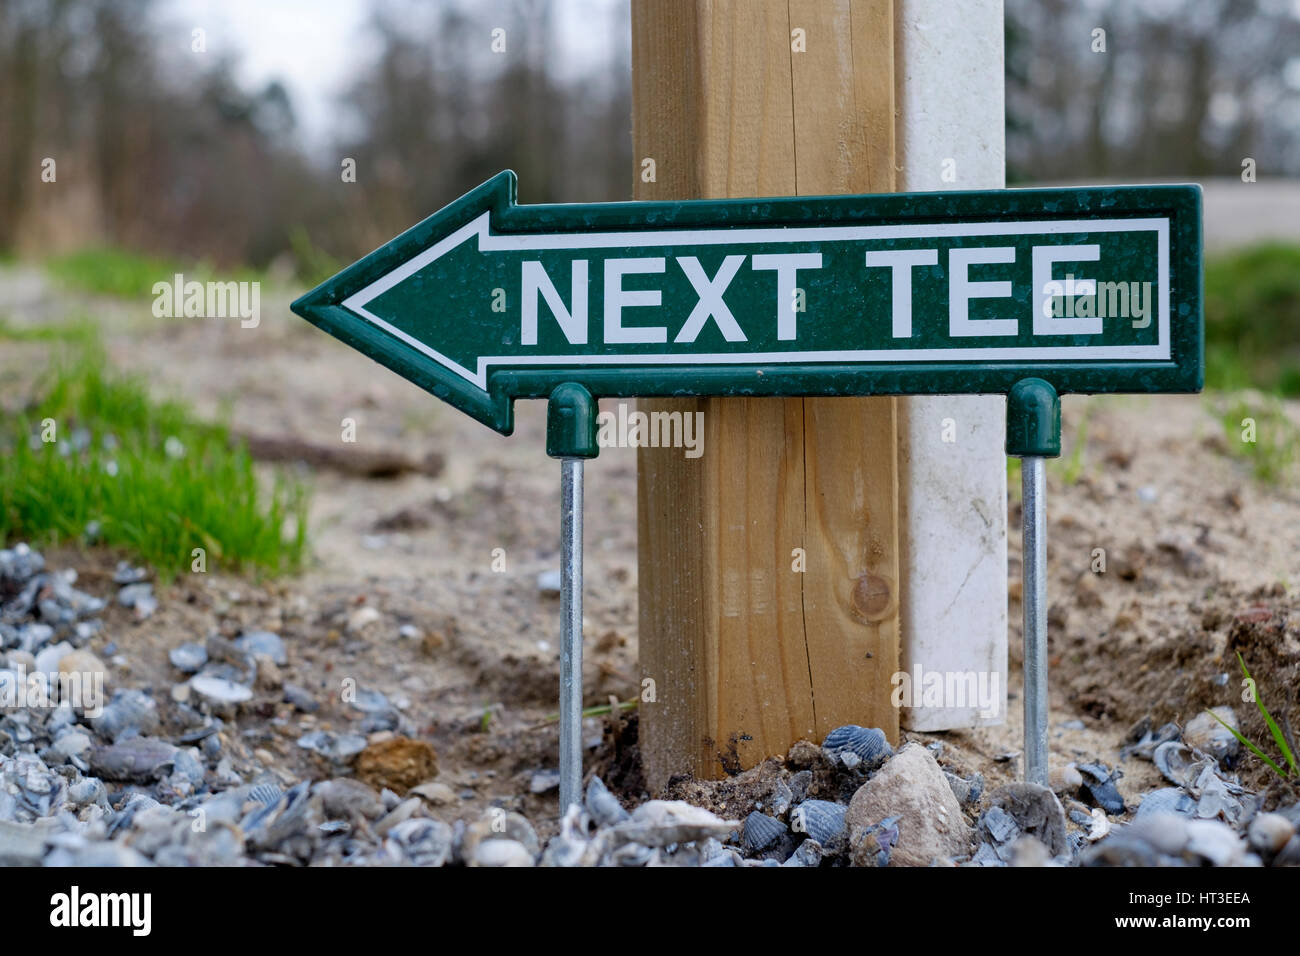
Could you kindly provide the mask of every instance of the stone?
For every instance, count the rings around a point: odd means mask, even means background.
[[[1295,827],[1286,817],[1278,813],[1264,812],[1258,814],[1251,822],[1247,832],[1248,840],[1251,847],[1262,854],[1270,857],[1280,851],[1291,839],[1295,834]]]
[[[1051,789],[1033,783],[1021,782],[1006,785],[990,794],[990,803],[1007,811],[1023,833],[1035,837],[1043,843],[1052,857],[1068,855],[1070,851],[1064,807]]]
[[[282,688],[284,682],[280,668],[269,655],[259,654],[255,656],[256,671],[255,686],[261,691],[275,691]]]
[[[362,782],[347,778],[336,778],[318,783],[312,789],[313,795],[320,798],[323,812],[330,818],[343,819],[352,819],[356,817],[375,820],[384,814],[384,806],[378,794],[371,788]]]
[[[172,665],[184,673],[190,674],[197,673],[208,662],[208,655],[206,649],[203,645],[191,642],[182,644],[169,651],[169,660]]]
[[[93,680],[97,677],[102,681],[106,676],[106,665],[92,653],[86,650],[75,650],[60,659],[58,666],[60,674],[69,676],[80,675],[84,688],[86,680]]]
[[[284,642],[278,635],[269,631],[257,630],[244,633],[232,642],[236,647],[250,656],[264,655],[270,657],[277,666],[283,667],[288,665],[288,657]]]
[[[190,685],[193,692],[212,709],[222,713],[232,713],[240,704],[252,699],[253,692],[249,687],[224,678],[203,674],[191,678]]]
[[[356,766],[357,777],[377,789],[387,787],[404,797],[410,789],[435,777],[438,772],[436,752],[429,743],[401,736],[397,736],[369,745],[358,755]]]
[[[482,841],[476,848],[473,855],[467,862],[469,866],[482,867],[530,867],[534,865],[534,858],[524,845],[515,840],[503,839]]]
[[[928,866],[932,860],[966,855],[969,851],[972,834],[955,795],[936,760],[923,746],[909,742],[890,759],[878,773],[859,788],[851,800],[847,816],[850,846],[859,844],[868,828],[891,816],[898,816],[899,840],[891,855],[890,865]]]
[[[455,791],[445,783],[431,781],[412,788],[409,792],[425,800],[433,806],[448,806],[457,802]]]
[[[347,621],[346,630],[351,633],[359,633],[369,626],[381,620],[382,616],[378,610],[368,605],[363,605],[352,612]]]

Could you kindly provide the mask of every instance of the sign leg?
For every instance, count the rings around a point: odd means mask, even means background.
[[[597,405],[591,394],[580,385],[566,383],[557,387],[549,397],[547,422],[547,455],[561,460],[561,578],[560,755],[560,816],[564,815],[572,803],[581,803],[582,770],[583,640],[582,611],[583,563],[583,494],[584,460],[597,456]]]
[[[1046,620],[1046,576],[1045,459],[1039,455],[1022,458],[1022,590],[1024,661],[1024,780],[1044,786],[1048,785],[1048,666]]]
[[[1022,590],[1024,663],[1024,781],[1044,786],[1048,784],[1048,726],[1046,558],[1046,512],[1045,459],[1060,456],[1060,400],[1054,387],[1043,379],[1032,378],[1019,381],[1008,394],[1006,451],[1009,456],[1022,458]]]
[[[583,488],[584,464],[582,459],[565,458],[561,461],[562,477],[561,485],[562,591],[561,625],[560,748],[560,795],[561,815],[574,803],[581,803],[582,763],[581,727],[583,698],[582,677],[583,658],[582,599],[583,571]]]

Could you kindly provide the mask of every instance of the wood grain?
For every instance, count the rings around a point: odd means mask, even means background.
[[[801,738],[820,739],[831,727],[849,722],[881,727],[896,740],[898,714],[888,701],[898,656],[897,442],[894,399],[718,399],[642,402],[642,408],[705,413],[705,455],[692,461],[673,449],[641,449],[637,455],[641,674],[656,681],[656,702],[641,705],[641,747],[648,783],[658,791],[674,773],[714,776],[752,765]],[[890,191],[894,183],[892,0],[632,0],[634,126],[638,200]],[[645,182],[640,174],[645,156],[655,160],[655,182]],[[804,29],[807,52],[792,52],[793,29]],[[794,571],[795,549],[803,549],[806,572]]]

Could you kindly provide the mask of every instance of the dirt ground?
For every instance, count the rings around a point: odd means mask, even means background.
[[[91,649],[110,662],[110,684],[166,688],[183,678],[166,660],[169,648],[254,626],[279,632],[290,648],[284,679],[309,690],[320,710],[306,714],[270,694],[238,719],[240,747],[282,770],[286,781],[324,772],[294,740],[310,729],[354,729],[365,715],[341,700],[343,681],[382,691],[438,753],[439,778],[456,795],[445,815],[469,817],[491,803],[524,812],[546,836],[555,812],[555,790],[534,796],[529,785],[536,771],[555,767],[558,598],[539,592],[537,575],[558,568],[558,465],[544,455],[544,406],[520,402],[516,436],[503,439],[288,313],[289,294],[264,288],[259,328],[241,329],[237,320],[156,320],[145,305],[94,299],[57,287],[33,266],[0,268],[0,316],[18,325],[90,315],[100,322],[113,363],[146,374],[159,396],[181,396],[206,415],[226,411],[235,429],[337,446],[345,418],[355,418],[358,449],[445,455],[444,471],[374,481],[324,470],[311,473],[314,563],[301,577],[262,584],[220,573],[183,576],[160,593],[160,611],[140,625],[115,606]],[[1300,502],[1293,485],[1261,486],[1226,448],[1222,426],[1201,396],[1121,397],[1065,399],[1065,448],[1074,448],[1080,420],[1088,419],[1082,465],[1072,483],[1063,464],[1049,468],[1049,528],[1052,763],[1101,762],[1122,770],[1119,789],[1131,806],[1160,779],[1151,764],[1119,755],[1131,726],[1143,718],[1184,722],[1208,705],[1233,704],[1249,738],[1268,740],[1261,718],[1242,699],[1236,651],[1242,651],[1273,714],[1293,713],[1300,681],[1300,619],[1294,594],[1300,578]],[[632,697],[639,684],[636,657],[635,451],[610,448],[588,466],[586,522],[586,692],[588,705]],[[908,738],[943,741],[941,761],[958,773],[982,772],[991,787],[1017,777],[1021,744],[1019,668],[1019,535],[1010,541],[1011,699],[1005,726]],[[22,400],[22,385],[49,345],[4,343],[0,352],[0,393],[7,408]],[[77,567],[84,589],[107,596],[116,555],[47,551],[51,565]],[[594,760],[630,798],[639,787],[633,752],[612,753],[606,744]],[[1247,786],[1268,786],[1268,771],[1249,757],[1237,768]],[[1105,549],[1106,571],[1094,573],[1095,549]],[[605,720],[592,718],[588,736],[602,737]],[[1019,527],[1018,493],[1012,493],[1010,523]]]

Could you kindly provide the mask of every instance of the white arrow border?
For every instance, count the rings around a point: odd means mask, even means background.
[[[657,230],[598,233],[494,234],[489,229],[489,213],[484,213],[341,302],[343,306],[486,392],[488,372],[492,366],[720,365],[737,364],[844,364],[929,361],[982,362],[1087,358],[1091,360],[1162,361],[1170,360],[1169,218],[852,226],[724,228],[673,231]],[[675,245],[750,244],[997,236],[1156,231],[1158,247],[1158,334],[1155,346],[1061,346],[993,348],[837,350],[691,354],[481,356],[474,371],[468,369],[366,309],[369,302],[476,235],[480,253],[556,249],[644,248]]]

